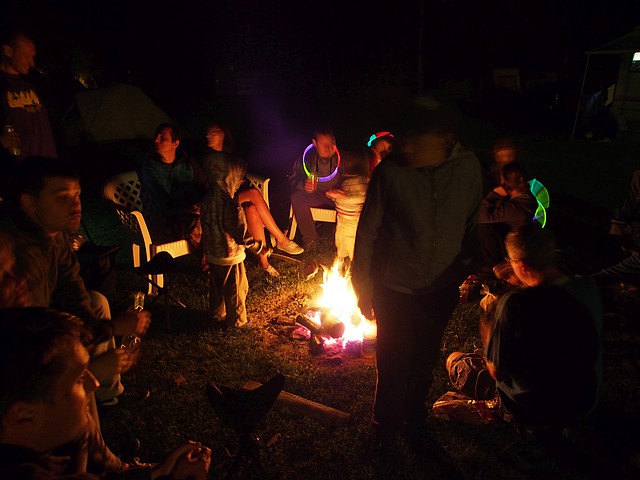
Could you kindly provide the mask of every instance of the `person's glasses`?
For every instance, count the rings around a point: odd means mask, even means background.
[[[506,256],[505,255],[504,260],[510,263],[518,262],[522,262],[522,259],[515,259],[508,257],[510,256]]]

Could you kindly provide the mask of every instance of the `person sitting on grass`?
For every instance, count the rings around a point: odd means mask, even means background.
[[[27,290],[27,282],[17,273],[14,250],[15,244],[12,238],[8,237],[6,233],[0,231],[0,310],[18,307],[28,307],[30,302]],[[90,398],[88,408],[91,417],[87,425],[86,437],[91,441],[91,457],[87,451],[87,463],[90,456],[93,463],[109,469],[121,470],[129,466],[109,449],[103,439],[100,429],[100,424],[94,391],[88,393]],[[78,446],[73,444],[68,446],[73,450]]]
[[[598,404],[602,379],[602,304],[596,283],[588,276],[567,276],[559,269],[555,238],[550,230],[528,225],[508,232],[505,242],[509,261],[524,287],[510,291],[501,296],[487,309],[494,312],[492,320],[482,329],[487,368],[494,380],[503,412],[516,424],[531,430],[550,446],[556,446],[563,428],[573,426],[593,411]],[[455,386],[455,357],[460,352],[453,352],[447,361],[449,373]]]
[[[504,260],[505,254],[504,240],[508,231],[516,227],[532,223],[538,204],[529,187],[525,167],[514,161],[504,165],[500,173],[501,185],[497,186],[484,197],[480,207],[478,225],[478,234],[483,263],[483,272],[489,272]]]
[[[89,354],[85,347],[89,333],[80,319],[71,315],[42,307],[0,308],[0,335],[6,344],[0,351],[0,477],[4,480],[37,480],[76,479],[80,480],[143,479],[169,478],[177,480],[204,480],[210,467],[211,451],[199,443],[190,441],[171,451],[161,462],[150,467],[128,468],[120,471],[110,470],[99,462],[100,449],[91,436],[89,426],[92,419],[88,411],[90,394],[97,388],[98,382],[88,369]]]

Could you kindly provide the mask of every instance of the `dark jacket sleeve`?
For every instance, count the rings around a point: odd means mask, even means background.
[[[56,249],[59,253],[58,260],[57,283],[51,302],[52,306],[82,318],[91,331],[95,342],[99,342],[112,336],[112,329],[111,322],[97,317],[91,305],[89,296],[80,273],[80,266],[76,256],[70,246],[68,235],[60,235],[55,239]]]

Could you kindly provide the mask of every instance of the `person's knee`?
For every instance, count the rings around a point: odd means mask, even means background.
[[[111,319],[110,307],[108,300],[104,295],[97,291],[93,290],[88,290],[91,305],[97,318],[104,319]]]
[[[243,190],[239,195],[239,199],[241,203],[246,202],[250,202],[255,204],[262,198],[260,192],[255,188],[249,188],[251,189]]]
[[[451,373],[452,366],[455,362],[459,360],[464,354],[463,352],[455,351],[450,354],[446,360],[446,370]]]

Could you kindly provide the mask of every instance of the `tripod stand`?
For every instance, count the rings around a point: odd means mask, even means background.
[[[255,431],[265,419],[284,386],[285,376],[279,372],[263,385],[253,390],[239,390],[211,381],[206,388],[207,397],[218,417],[223,424],[234,430],[238,437],[239,447],[232,465],[225,475],[225,479],[231,479],[239,472],[244,462],[251,463],[258,471],[262,479],[266,480],[270,478],[260,459],[259,439]]]
[[[161,287],[154,281],[149,278],[149,275],[153,275],[166,274],[174,269],[174,258],[170,253],[162,251],[158,253],[147,263],[133,269],[142,276],[146,281],[157,289],[157,298],[163,297],[165,316],[165,325],[169,331],[171,328],[171,322],[169,310],[169,299],[183,309],[187,309],[186,305],[169,292],[169,282],[166,282],[165,286]]]

